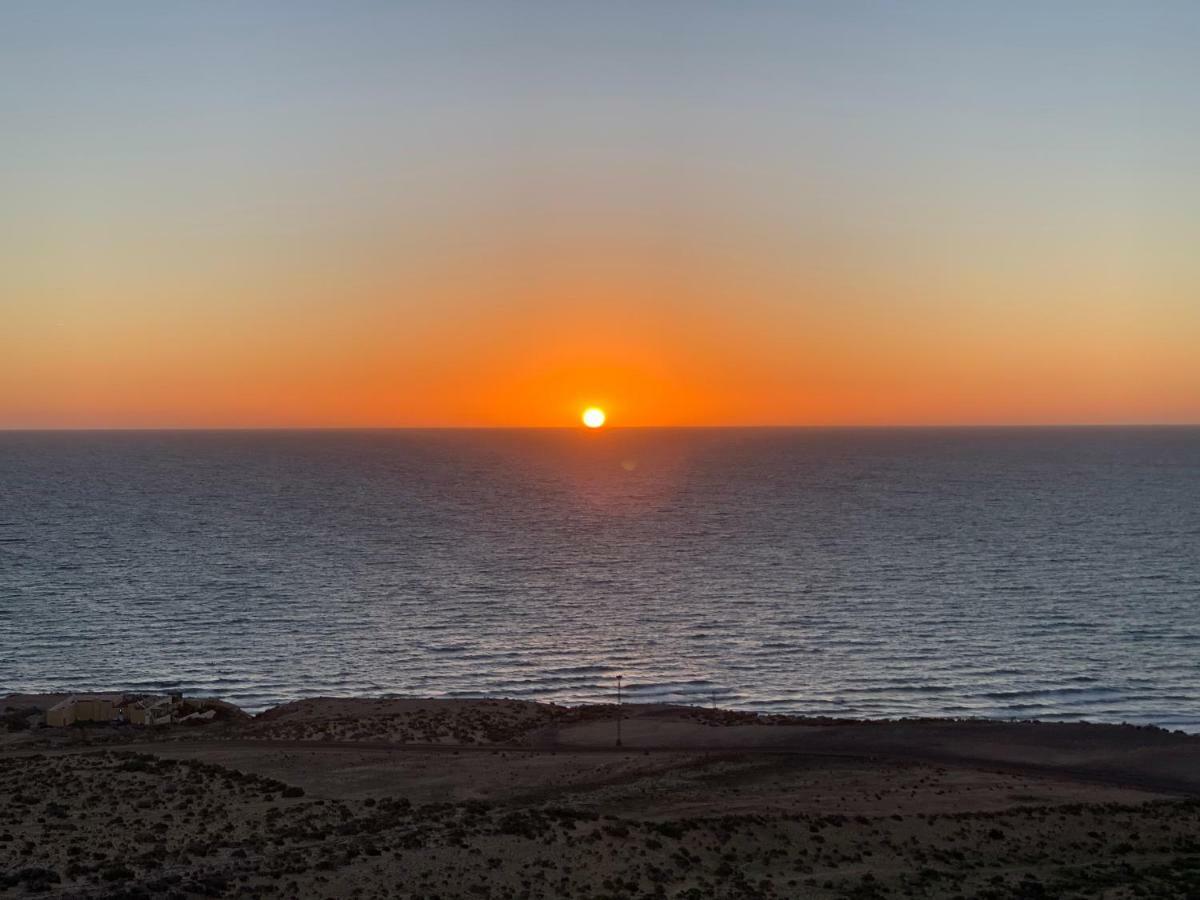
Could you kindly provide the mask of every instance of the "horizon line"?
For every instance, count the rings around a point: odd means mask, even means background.
[[[1198,428],[1200,422],[1133,422],[998,423],[780,424],[654,425],[607,425],[600,429],[591,429],[578,425],[531,426],[511,425],[304,425],[106,426],[0,426],[0,433],[30,433],[193,432],[371,432],[396,431],[576,431],[584,433],[599,433],[609,431],[692,430],[807,430],[811,431],[890,430],[990,430],[1053,429]]]

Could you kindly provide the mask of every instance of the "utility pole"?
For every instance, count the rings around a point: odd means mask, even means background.
[[[616,746],[622,746],[622,738],[621,734],[622,720],[621,692],[623,675],[617,674],[617,729]]]

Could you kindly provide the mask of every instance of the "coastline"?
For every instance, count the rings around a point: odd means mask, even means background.
[[[1114,887],[1159,884],[1159,896],[1186,896],[1200,878],[1200,867],[1180,864],[1200,852],[1200,737],[1137,726],[930,720],[844,721],[753,715],[719,709],[639,704],[622,706],[620,747],[614,705],[571,707],[506,700],[323,698],[285,704],[250,718],[236,709],[200,723],[145,727],[88,724],[0,733],[0,781],[14,795],[0,839],[0,873],[39,872],[20,884],[70,897],[263,895],[500,897],[1056,896]],[[143,822],[159,851],[152,855],[136,849],[139,831],[131,826],[88,862],[76,859],[81,835],[97,840],[113,816]],[[0,707],[56,701],[56,696],[9,695]]]

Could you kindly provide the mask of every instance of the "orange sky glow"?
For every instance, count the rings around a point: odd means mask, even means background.
[[[754,15],[705,6],[687,26],[651,10],[593,8],[580,22],[544,9],[528,34],[485,12],[465,20],[407,7],[273,17],[249,8],[148,9],[134,22],[24,10],[0,38],[0,84],[34,86],[0,95],[9,133],[0,189],[0,428],[577,426],[584,407],[602,406],[612,426],[1200,423],[1200,183],[1195,175],[1200,133],[1189,91],[1197,65],[1158,20],[1084,23],[1054,13],[1029,31],[992,12],[929,4],[918,10],[761,9]]]

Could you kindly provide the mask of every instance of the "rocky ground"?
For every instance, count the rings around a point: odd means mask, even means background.
[[[0,746],[0,895],[133,898],[252,897],[571,898],[1200,897],[1200,802],[1186,780],[1200,756],[1198,739],[1143,729],[1095,726],[882,725],[755,725],[742,717],[665,708],[630,709],[622,748],[611,745],[612,711],[485,702],[353,701],[349,708],[368,723],[356,726],[343,701],[305,701],[249,721],[157,735],[81,729],[73,740],[24,729]],[[974,759],[948,761],[947,741]]]
[[[242,731],[244,736],[257,739],[284,740],[363,740],[405,743],[490,744],[520,741],[533,729],[568,717],[570,710],[556,705],[503,700],[452,701],[392,699],[331,699],[294,702],[277,707],[260,715]]]

